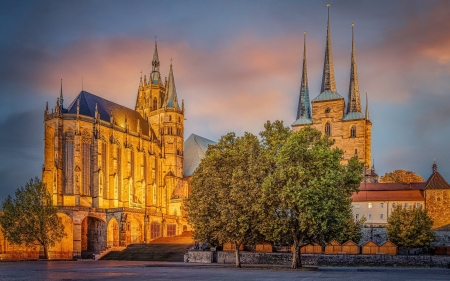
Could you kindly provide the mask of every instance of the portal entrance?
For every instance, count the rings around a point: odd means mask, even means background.
[[[107,247],[114,247],[119,246],[119,227],[118,223],[115,218],[111,218],[108,224],[107,233]]]
[[[93,254],[97,254],[106,249],[106,223],[98,218],[88,216],[83,219],[81,226],[81,250],[82,250],[81,254],[82,258],[92,258]]]
[[[129,220],[127,222],[127,245],[130,244],[138,244],[142,243],[143,233],[143,229],[142,224],[137,218],[133,216],[128,216]]]

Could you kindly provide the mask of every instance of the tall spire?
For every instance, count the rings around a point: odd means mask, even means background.
[[[337,92],[336,91],[335,78],[334,73],[334,69],[332,57],[332,49],[330,29],[330,4],[327,4],[328,10],[328,17],[327,34],[326,45],[324,65],[323,74],[322,84],[321,89],[321,93],[325,91]]]
[[[62,82],[62,78],[61,81],[61,88],[60,92],[59,105],[62,110],[63,107],[63,101],[64,101],[63,97]]]
[[[368,122],[370,119],[369,113],[368,100],[368,94],[366,91],[366,107],[365,118]]]
[[[306,30],[304,33],[304,44],[303,63],[303,67],[301,84],[299,101],[297,115],[297,120],[301,117],[311,118],[311,113],[309,95],[308,85],[307,74],[306,50]]]
[[[172,61],[170,65],[170,70],[167,85],[167,89],[166,87],[167,93],[166,98],[166,102],[165,106],[168,107],[180,109],[177,98],[177,94],[174,79],[172,64]]]
[[[350,79],[349,88],[348,101],[347,112],[348,115],[351,112],[357,112],[362,113],[360,101],[360,97],[358,79],[356,63],[355,47],[354,42],[354,25],[352,22],[352,42],[351,65]]]
[[[151,80],[150,83],[153,84],[159,84],[160,80],[160,74],[159,69],[160,63],[158,53],[156,37],[155,38],[155,45],[153,57],[152,62],[152,72],[150,80]]]

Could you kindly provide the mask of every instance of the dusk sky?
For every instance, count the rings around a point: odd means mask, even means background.
[[[178,99],[184,99],[186,108],[185,139],[192,133],[214,140],[231,131],[240,135],[247,131],[258,135],[267,120],[283,120],[288,127],[295,121],[301,79],[303,46],[303,31],[307,32],[307,56],[310,100],[314,99],[320,91],[326,37],[327,3],[331,3],[330,12],[333,55],[338,93],[347,99],[349,86],[351,43],[351,24],[354,23],[357,65],[363,109],[365,105],[364,93],[369,92],[370,117],[373,123],[372,150],[376,171],[380,176],[396,169],[412,170],[427,179],[432,171],[433,158],[437,158],[438,171],[450,182],[450,119],[450,1],[329,1],[230,1],[0,1],[0,201],[35,176],[41,177],[43,159],[44,113],[46,101],[53,109],[60,90],[60,79],[63,79],[64,107],[68,106],[83,87],[86,91],[131,108],[135,105],[141,71],[149,77],[155,39],[157,35],[162,77],[168,76],[170,62],[172,58]]]

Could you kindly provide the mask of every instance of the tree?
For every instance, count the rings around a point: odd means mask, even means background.
[[[9,195],[2,204],[3,213],[0,217],[0,223],[5,238],[12,244],[24,244],[27,246],[31,246],[38,242],[44,249],[45,259],[48,259],[48,247],[54,246],[56,242],[59,242],[65,236],[64,227],[61,220],[57,215],[57,209],[52,204],[52,198],[45,185],[37,176],[24,186],[16,190],[14,199]]]
[[[194,239],[209,242],[213,244],[234,243],[236,248],[236,266],[240,267],[239,247],[243,244],[250,243],[255,243],[263,239],[261,235],[257,230],[258,218],[255,203],[260,197],[261,185],[264,177],[260,168],[260,146],[257,137],[246,132],[243,137],[236,137],[234,133],[229,133],[221,138],[216,145],[210,145],[203,160],[195,171],[191,182],[192,190],[186,204],[189,215],[189,221],[194,230]]]
[[[360,220],[355,220],[351,214],[347,219],[345,223],[342,231],[336,240],[340,243],[343,243],[350,240],[354,241],[355,243],[359,243],[362,237],[362,227],[363,227],[366,220],[367,219],[363,216]]]
[[[327,136],[322,136],[321,132],[308,126],[301,130],[292,134],[275,156],[276,169],[264,179],[260,210],[265,210],[265,219],[261,225],[261,230],[269,240],[290,244],[294,247],[292,263],[292,268],[301,267],[300,248],[306,244],[315,242],[323,244],[327,241],[338,238],[346,221],[351,215],[351,196],[353,192],[357,191],[363,176],[363,164],[358,161],[356,157],[352,158],[347,165],[342,165],[343,154],[342,150],[331,147],[335,142]]]
[[[380,182],[389,183],[405,183],[409,184],[412,182],[421,182],[425,180],[419,175],[411,171],[400,170],[396,170],[390,173],[385,173],[385,175],[380,177]]]
[[[425,209],[415,206],[407,208],[403,208],[401,204],[399,204],[394,209],[388,219],[388,224],[386,228],[388,237],[390,241],[399,246],[408,250],[408,255],[410,250],[415,247],[422,247],[429,246],[432,241],[434,241],[435,236],[432,230],[433,220],[428,215]]]

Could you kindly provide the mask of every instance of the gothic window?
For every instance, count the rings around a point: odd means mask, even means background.
[[[169,115],[169,121],[172,121],[172,117],[173,116]]]
[[[168,135],[172,135],[172,127],[169,127],[168,130]]]
[[[64,152],[64,165],[64,182],[65,194],[73,194],[74,192],[74,184],[73,180],[74,176],[73,172],[74,170],[74,150],[73,133],[70,131],[65,134],[65,138],[63,146]]]
[[[101,168],[103,172],[102,174],[103,176],[103,182],[105,187],[104,190],[104,194],[101,195],[105,198],[108,198],[108,189],[106,184],[107,182],[107,173],[106,171],[107,155],[106,141],[104,138],[102,141],[102,164]]]
[[[167,237],[171,237],[176,235],[176,224],[167,224]]]
[[[330,113],[331,109],[330,108],[326,108],[325,112],[326,114]]]
[[[350,137],[353,138],[357,137],[356,136],[356,126],[352,126],[351,129]]]
[[[86,131],[84,131],[82,139],[82,195],[91,195],[91,138],[90,134]]]
[[[116,157],[117,155],[117,165],[116,176],[115,181],[116,181],[115,185],[116,185],[115,195],[115,199],[117,199],[121,200],[122,195],[121,184],[122,175],[121,170],[121,151],[120,144],[117,144]]]
[[[153,239],[157,238],[161,236],[161,228],[159,223],[157,222],[152,222],[150,226],[151,237],[149,238]]]
[[[331,135],[331,126],[329,122],[328,121],[325,125],[325,134],[329,136]]]
[[[153,110],[156,110],[157,108],[157,101],[156,96],[153,100]]]
[[[182,118],[178,117],[178,122],[181,123],[181,119]]]

